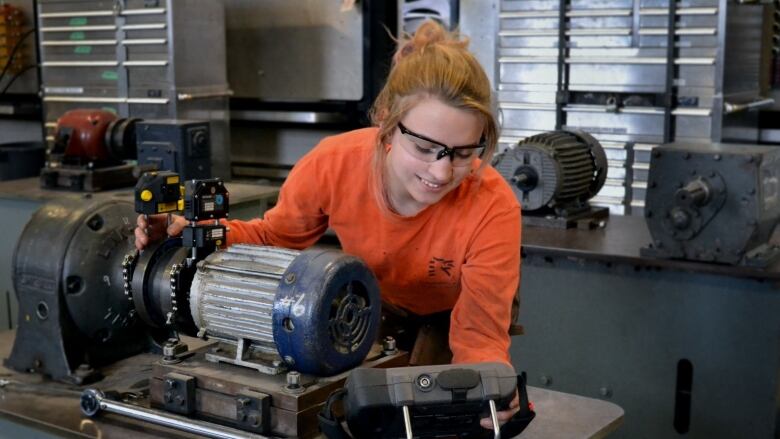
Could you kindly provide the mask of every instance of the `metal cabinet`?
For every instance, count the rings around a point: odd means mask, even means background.
[[[624,149],[625,153],[615,154],[610,163],[610,181],[593,201],[609,207],[615,213],[641,213],[647,161],[642,160],[647,149],[664,142],[679,140],[711,141],[740,140],[756,143],[758,139],[757,116],[744,110],[749,103],[761,103],[763,70],[768,64],[763,51],[772,42],[766,24],[771,18],[767,5],[719,0],[688,0],[671,3],[673,15],[670,20],[670,0],[502,0],[499,5],[496,48],[497,54],[496,72],[499,105],[503,129],[500,142],[505,148],[528,136],[562,127],[587,131],[612,149]],[[674,26],[673,35],[669,35],[670,21]]]
[[[39,41],[42,73],[42,87],[46,127],[51,141],[57,118],[66,111],[77,108],[99,108],[114,112],[121,117],[210,120],[211,126],[213,175],[229,179],[230,154],[228,97],[230,93],[227,82],[224,15],[223,4],[215,0],[112,0],[84,1],[40,0],[38,4]]]

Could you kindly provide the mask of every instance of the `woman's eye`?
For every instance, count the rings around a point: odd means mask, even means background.
[[[455,151],[455,155],[459,157],[464,159],[472,157],[474,153],[474,151],[470,149],[467,149],[463,150],[457,150]]]
[[[415,142],[415,146],[418,151],[425,154],[433,154],[436,150],[436,148],[429,145],[421,145]]]

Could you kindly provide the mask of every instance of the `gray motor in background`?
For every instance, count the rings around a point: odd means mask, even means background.
[[[601,144],[589,134],[579,131],[553,131],[532,136],[524,139],[515,146],[498,155],[493,161],[493,165],[510,184],[522,207],[524,224],[563,228],[571,227],[582,221],[600,220],[608,216],[608,209],[589,206],[588,200],[597,194],[604,184],[607,174],[607,159]]]
[[[652,153],[645,207],[645,216],[653,242],[641,251],[643,256],[758,266],[766,266],[780,255],[780,248],[772,242],[772,236],[780,218],[780,148],[724,143],[706,144],[675,143],[655,148]]]
[[[136,128],[138,163],[142,168],[146,164],[157,170],[168,170],[178,173],[183,180],[202,179],[211,178],[211,153],[210,126],[209,122],[182,120],[150,120],[139,122]],[[226,179],[230,176],[218,176]]]

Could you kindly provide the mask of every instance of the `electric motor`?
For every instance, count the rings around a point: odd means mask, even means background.
[[[261,355],[277,355],[290,367],[302,372],[317,375],[332,375],[357,365],[365,358],[376,337],[381,307],[378,284],[367,266],[357,258],[332,250],[310,250],[302,252],[271,247],[244,245],[233,245],[225,251],[215,252],[199,263],[190,291],[190,307],[192,316],[202,335],[242,344],[245,357],[255,352]]]
[[[514,147],[497,156],[493,164],[498,171],[510,184],[521,205],[524,212],[536,211],[547,208],[558,209],[573,205],[580,205],[597,194],[606,180],[607,166],[606,156],[599,142],[588,134],[580,131],[556,131],[535,135],[522,140]]]

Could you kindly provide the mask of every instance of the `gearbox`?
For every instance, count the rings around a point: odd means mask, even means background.
[[[641,251],[644,256],[680,259],[736,265],[766,266],[780,255],[774,233],[780,220],[780,149],[766,146],[721,143],[709,144],[676,143],[655,148],[652,153],[645,205],[645,217],[653,242]]]

